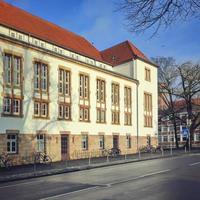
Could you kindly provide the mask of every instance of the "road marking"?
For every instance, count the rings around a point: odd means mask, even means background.
[[[120,181],[118,181],[106,184],[107,186],[111,187],[113,185],[120,184],[136,180],[143,178],[152,176],[164,173],[171,171],[171,169],[167,169],[165,170],[159,171],[151,173],[150,173],[143,175],[138,176],[133,178]]]
[[[47,200],[61,197],[67,195],[69,195],[81,192],[86,191],[88,191],[93,189],[97,189],[100,187],[98,186],[94,186],[87,188],[74,191],[61,194],[53,196],[40,199],[41,200]]]
[[[8,185],[0,186],[0,189],[5,188],[7,188],[21,185],[26,185],[40,182],[43,182],[43,180],[38,180],[36,181],[26,182],[15,184]]]
[[[197,163],[192,163],[188,165],[191,166],[192,166],[200,164],[200,162],[195,162]]]

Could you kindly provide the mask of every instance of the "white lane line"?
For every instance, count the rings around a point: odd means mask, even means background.
[[[128,182],[136,180],[143,178],[152,176],[164,173],[171,171],[171,169],[167,169],[165,170],[159,171],[151,173],[150,173],[143,175],[138,176],[133,178],[120,181],[113,182],[105,185],[110,186],[114,185]]]
[[[197,162],[189,164],[189,166],[192,166],[200,164],[200,162]]]
[[[60,197],[73,194],[85,191],[89,191],[90,190],[99,188],[99,186],[95,186],[87,188],[74,191],[70,192],[57,195],[53,196],[40,199],[41,200],[47,200],[56,198],[60,198]]]
[[[12,187],[23,185],[27,185],[40,182],[43,182],[43,180],[37,180],[39,181],[26,182],[15,184],[8,185],[0,186],[0,189]]]

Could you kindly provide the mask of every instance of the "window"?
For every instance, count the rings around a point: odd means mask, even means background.
[[[105,102],[105,81],[100,79],[97,79],[96,84],[96,92],[97,96],[96,96],[97,104],[98,108],[97,106],[97,123],[105,123],[106,121],[106,117]]]
[[[164,135],[166,136],[163,136],[163,142],[168,142],[168,136]]]
[[[45,152],[45,134],[37,134],[37,152]]]
[[[59,78],[58,76],[59,81],[58,92],[59,96],[66,97],[70,97],[70,91],[71,79],[71,75],[69,70],[66,70],[62,68],[59,68]],[[70,103],[66,103],[64,100],[64,102],[60,101],[58,104],[58,117],[59,119],[70,120],[71,118],[71,107]]]
[[[112,96],[111,97],[112,101],[112,105],[119,106],[119,84],[112,83],[112,90],[111,94]]]
[[[13,80],[14,86],[20,86],[21,80],[21,58],[17,57],[14,57],[14,61],[12,62],[14,62],[13,69]]]
[[[112,84],[111,98],[112,108],[112,124],[119,124],[120,122],[119,104],[119,84],[113,83]]]
[[[4,80],[6,85],[11,85],[9,86],[17,87],[19,88],[22,82],[22,59],[21,57],[9,54],[5,54],[4,59]]]
[[[17,99],[6,97],[4,97],[3,104],[3,114],[7,115],[6,114],[10,115],[19,116],[20,116],[22,111],[21,110],[21,99]]]
[[[88,107],[84,107],[80,106],[80,115],[79,120],[82,121],[87,121],[85,122],[89,121],[89,108]]]
[[[61,119],[70,120],[71,118],[71,108],[70,104],[61,104],[60,102],[59,106],[59,110],[58,114],[59,114],[58,118]]]
[[[22,116],[22,88],[23,90],[22,81],[22,59],[21,57],[10,54],[5,53],[4,58],[4,92],[5,96],[3,98],[3,115],[9,115],[18,116]],[[14,91],[16,87],[19,90],[18,95],[14,94]]]
[[[5,74],[5,83],[7,84],[11,84],[11,72],[12,64],[11,66],[12,60],[12,56],[7,54],[5,56],[5,62],[4,66]]]
[[[47,103],[41,103],[41,116],[43,117],[47,117],[48,115],[48,107]]]
[[[177,141],[180,142],[181,140],[181,135],[179,134],[177,134]]]
[[[37,117],[43,118],[47,118],[49,114],[49,108],[48,110],[49,106],[49,103],[47,102],[42,102],[35,100],[34,103],[34,116]]]
[[[39,116],[40,114],[40,103],[38,102],[34,102],[34,114],[35,116]]]
[[[48,74],[47,69],[47,65],[43,64],[42,63],[41,70],[41,85],[42,91],[47,91],[47,81],[48,79],[47,80],[48,75],[47,72]]]
[[[13,102],[13,114],[18,115],[20,115],[20,107],[21,101],[18,99],[14,99]]]
[[[18,147],[17,140],[17,134],[8,134],[7,137],[7,153],[17,153],[17,145]]]
[[[100,135],[99,138],[99,147],[100,149],[104,149],[104,135]]]
[[[59,93],[60,95],[64,95],[69,96],[70,94],[70,71],[66,70],[60,68],[59,71]]]
[[[97,102],[100,102],[105,103],[105,81],[103,80],[97,79],[97,85],[95,86],[97,86],[96,90],[97,94]]]
[[[144,93],[144,126],[147,127],[152,127],[152,95],[148,93]]]
[[[131,88],[127,87],[125,87],[124,90],[124,103],[126,108],[131,108]]]
[[[158,143],[161,143],[162,141],[162,136],[158,136]]]
[[[120,121],[119,118],[120,120],[119,113],[118,111],[112,111],[112,124],[119,124],[120,122]]]
[[[90,118],[90,114],[89,111],[90,113],[89,104],[89,76],[82,74],[80,74],[79,79],[79,89],[80,105],[79,111],[80,113],[79,120],[82,121],[88,122]]]
[[[145,69],[145,80],[147,81],[151,81],[151,73],[150,69],[146,68]]]
[[[97,109],[97,122],[100,123],[105,123],[106,121],[106,111],[104,109],[98,108]]]
[[[175,140],[174,136],[172,135],[169,136],[170,142],[174,142]]]
[[[3,105],[4,109],[3,110],[4,114],[11,114],[11,99],[9,98],[4,98],[4,104]]]
[[[195,134],[196,136],[195,140],[196,138],[196,141],[200,141],[200,134]]]
[[[132,118],[131,103],[131,88],[127,87],[125,87],[124,90],[124,106],[125,110],[124,115],[124,124],[127,125],[131,125],[132,123]]]
[[[34,116],[37,117],[43,118],[47,118],[49,114],[49,100],[50,99],[46,99],[46,95],[49,98],[48,91],[49,93],[49,76],[48,65],[41,62],[36,61],[34,64],[34,90],[35,92],[40,94],[40,98],[34,99]],[[45,98],[43,98],[43,95],[45,95]]]
[[[168,132],[168,127],[164,126],[161,127],[161,132]]]
[[[88,135],[82,135],[82,149],[84,150],[88,150]]]
[[[131,135],[127,135],[126,138],[126,144],[127,148],[131,148]]]
[[[89,99],[89,77],[86,75],[80,74],[80,82],[79,95],[81,99]]]
[[[39,62],[35,62],[34,65],[34,90],[40,92],[40,91],[46,93],[47,93],[49,88],[48,79],[49,81],[48,76],[48,66],[46,64]]]

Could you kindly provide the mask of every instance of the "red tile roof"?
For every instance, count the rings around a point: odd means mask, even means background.
[[[114,66],[118,65],[131,60],[134,59],[139,58],[147,62],[149,62],[151,63],[149,59],[135,46],[129,41],[126,41],[109,48],[102,51],[101,52],[101,53],[103,60],[109,63]]]
[[[97,60],[102,61],[102,59],[99,51],[89,42],[84,38],[69,31],[54,24],[44,20],[38,17],[34,16],[27,12],[11,5],[4,2],[4,1],[0,0],[0,24],[1,24],[8,27],[13,28],[25,33],[30,34],[43,40],[48,41],[52,43],[70,50],[79,53]]]

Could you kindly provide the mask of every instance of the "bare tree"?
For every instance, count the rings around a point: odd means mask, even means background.
[[[179,83],[179,89],[176,93],[176,95],[180,98],[184,99],[187,113],[187,118],[190,122],[189,124],[186,122],[189,127],[190,133],[190,140],[191,142],[194,137],[194,133],[196,129],[196,128],[200,126],[200,64],[194,64],[190,62],[186,62],[179,66],[178,69],[180,78]],[[187,139],[187,147],[188,145],[189,139],[188,141]]]
[[[178,140],[177,135],[177,117],[178,109],[176,105],[176,97],[174,94],[174,88],[176,87],[177,71],[177,66],[175,62],[174,58],[170,57],[166,58],[167,57],[160,57],[156,58],[153,58],[153,61],[159,65],[158,77],[159,83],[158,81],[159,97],[164,104],[164,106],[159,108],[159,114],[161,118],[167,116],[171,119],[173,124],[175,137],[176,147],[179,148]]]
[[[117,3],[117,10],[122,12],[124,14],[128,29],[132,32],[137,33],[141,33],[150,28],[154,28],[153,34],[157,33],[160,27],[169,27],[173,23],[179,21],[184,21],[196,17],[200,17],[200,0],[121,0],[120,3]]]
[[[170,116],[170,119],[173,124],[174,128],[176,146],[178,149],[177,127],[178,121],[188,126],[190,131],[190,141],[191,141],[190,145],[192,146],[192,142],[194,137],[194,133],[196,129],[200,126],[200,64],[195,64],[191,62],[187,62],[180,65],[176,64],[174,58],[169,58],[162,57],[158,58],[155,58],[152,60],[160,66],[159,71],[159,78],[158,76],[159,84],[159,96],[165,104],[165,107],[159,109],[160,116]],[[183,111],[187,113],[185,118],[180,118],[179,113]],[[186,145],[188,148],[189,144],[189,138],[187,138]],[[181,104],[177,105],[177,102],[181,102]],[[189,120],[192,123],[188,123]]]

